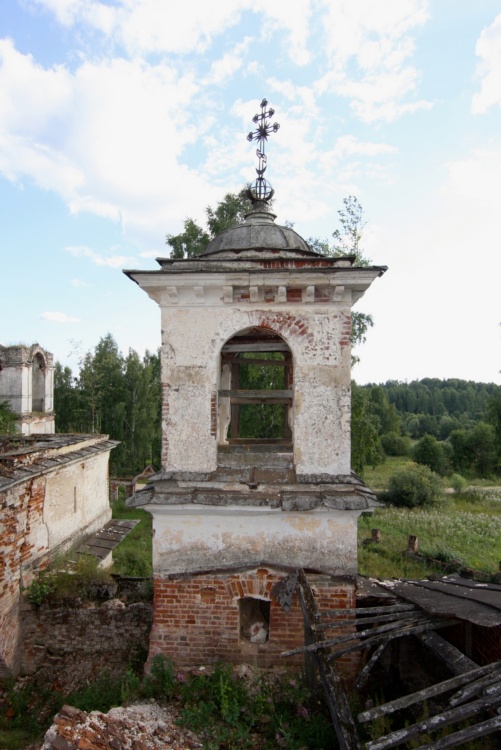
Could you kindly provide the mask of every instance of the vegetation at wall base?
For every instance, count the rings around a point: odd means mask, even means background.
[[[87,600],[99,598],[108,598],[110,587],[114,587],[114,580],[108,571],[99,567],[99,561],[93,555],[80,555],[77,559],[75,553],[69,552],[64,555],[56,558],[46,569],[40,570],[34,579],[23,591],[25,597],[32,605],[39,606],[48,603],[57,605],[62,603],[72,606],[78,606],[82,600]]]
[[[5,692],[9,716],[0,716],[0,732],[4,732],[6,750],[18,750],[26,745],[17,742],[34,741],[50,725],[52,718],[65,703],[87,712],[95,710],[107,712],[111,707],[153,698],[160,704],[169,704],[177,710],[180,724],[199,734],[203,739],[205,748],[234,748],[267,750],[282,747],[292,750],[321,750],[337,746],[334,730],[325,707],[318,697],[311,695],[301,675],[285,671],[279,675],[260,673],[251,678],[237,677],[231,665],[220,663],[210,667],[186,671],[177,669],[169,659],[159,655],[153,659],[150,672],[143,678],[131,667],[121,674],[104,671],[93,680],[68,694],[42,687],[38,683],[26,681],[23,685],[11,683]]]

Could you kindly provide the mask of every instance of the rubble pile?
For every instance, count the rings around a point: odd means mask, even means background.
[[[175,724],[175,711],[170,708],[163,708],[154,702],[126,707],[113,708],[106,714],[96,711],[87,713],[66,704],[54,718],[54,722],[46,734],[41,750],[192,750],[203,748],[202,740],[187,729],[183,729]]]

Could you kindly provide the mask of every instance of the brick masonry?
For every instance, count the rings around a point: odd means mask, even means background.
[[[19,634],[19,597],[22,567],[35,557],[42,558],[48,553],[48,537],[43,522],[43,513],[46,483],[44,476],[25,483],[21,489],[16,487],[2,494],[0,498],[0,545],[2,552],[0,559],[0,677],[5,677],[17,669],[17,649]]]
[[[272,586],[286,576],[266,567],[229,574],[209,574],[180,578],[155,577],[154,616],[148,662],[158,653],[170,657],[180,666],[190,666],[210,664],[220,659],[232,663],[251,663],[260,667],[287,666],[300,667],[304,662],[304,655],[281,658],[280,652],[304,645],[304,626],[302,614],[296,596],[288,615],[271,596]],[[239,617],[239,598],[252,597],[270,601],[270,623],[269,640],[262,644],[251,643],[240,634]],[[355,606],[355,586],[345,581],[337,582],[326,576],[308,576],[320,609],[351,608]],[[359,667],[359,654],[355,653],[339,659],[339,667],[343,677],[349,680],[355,676]]]
[[[102,527],[111,517],[108,495],[108,467],[109,447],[103,451],[46,471],[37,467],[36,460],[32,464],[35,476],[0,490],[0,547],[2,551],[0,558],[0,679],[17,673],[19,669],[20,601],[22,588],[29,585],[37,571],[46,567],[52,557]],[[78,448],[83,442],[68,446]],[[48,449],[44,458],[52,456]]]
[[[501,659],[501,626],[487,627],[466,623],[465,623],[448,628],[441,633],[444,637],[474,661],[480,665],[485,665]]]
[[[40,608],[23,604],[22,617],[23,627],[21,657],[21,665],[23,674],[32,674],[57,658],[64,659],[71,656],[72,660],[94,663],[96,672],[113,668],[120,669],[135,659],[147,653],[152,619],[152,604],[145,602],[126,604],[116,598],[100,604],[90,603],[84,607],[53,607],[45,605]]]

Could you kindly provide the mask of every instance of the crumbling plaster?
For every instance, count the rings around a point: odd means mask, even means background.
[[[273,565],[286,568],[292,565],[317,570],[334,575],[357,575],[356,533],[353,532],[358,514],[319,507],[306,513],[260,508],[227,507],[223,509],[206,506],[195,509],[191,506],[173,506],[146,506],[152,513],[154,521],[154,552],[153,565],[156,576],[189,573],[218,569],[229,569],[241,565],[260,565],[272,561]]]
[[[55,555],[100,529],[111,517],[108,486],[108,469],[109,453],[114,444],[101,435],[83,436],[60,436],[40,437],[37,444],[30,443],[23,451],[22,438],[20,447],[0,454],[0,463],[4,464],[6,471],[0,478],[0,545],[2,552],[0,559],[0,678],[17,673],[19,668],[20,606],[21,590],[30,584],[39,569],[44,567]]]
[[[350,364],[351,353],[347,329],[350,323],[348,305],[325,308],[296,305],[293,312],[277,307],[246,309],[220,306],[186,309],[170,306],[162,308],[162,377],[166,410],[163,425],[165,448],[163,470],[171,471],[212,472],[217,467],[217,444],[225,442],[221,424],[216,441],[211,434],[211,396],[220,386],[220,352],[225,342],[240,332],[253,327],[263,327],[280,335],[292,350],[294,371],[293,440],[297,474],[350,474]]]
[[[19,416],[18,426],[21,433],[25,435],[40,434],[52,434],[55,430],[53,395],[54,373],[53,356],[36,344],[30,347],[22,346],[0,347],[0,401],[7,400],[13,409]]]

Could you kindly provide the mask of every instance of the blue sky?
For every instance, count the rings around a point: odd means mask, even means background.
[[[0,7],[0,344],[39,343],[75,369],[78,357],[110,331],[123,351],[156,349],[161,338],[158,307],[120,272],[122,268],[156,268],[155,257],[168,255],[164,235],[179,232],[187,215],[202,221],[205,207],[254,178],[255,155],[246,137],[263,96],[273,105],[281,130],[270,140],[268,176],[275,189],[277,222],[291,221],[302,236],[331,237],[345,196],[357,195],[368,221],[364,237],[365,252],[374,263],[390,266],[357,306],[376,318],[353,375],[359,383],[432,377],[501,382],[500,240],[501,236],[501,2],[492,0],[249,0],[183,0],[2,0]]]

